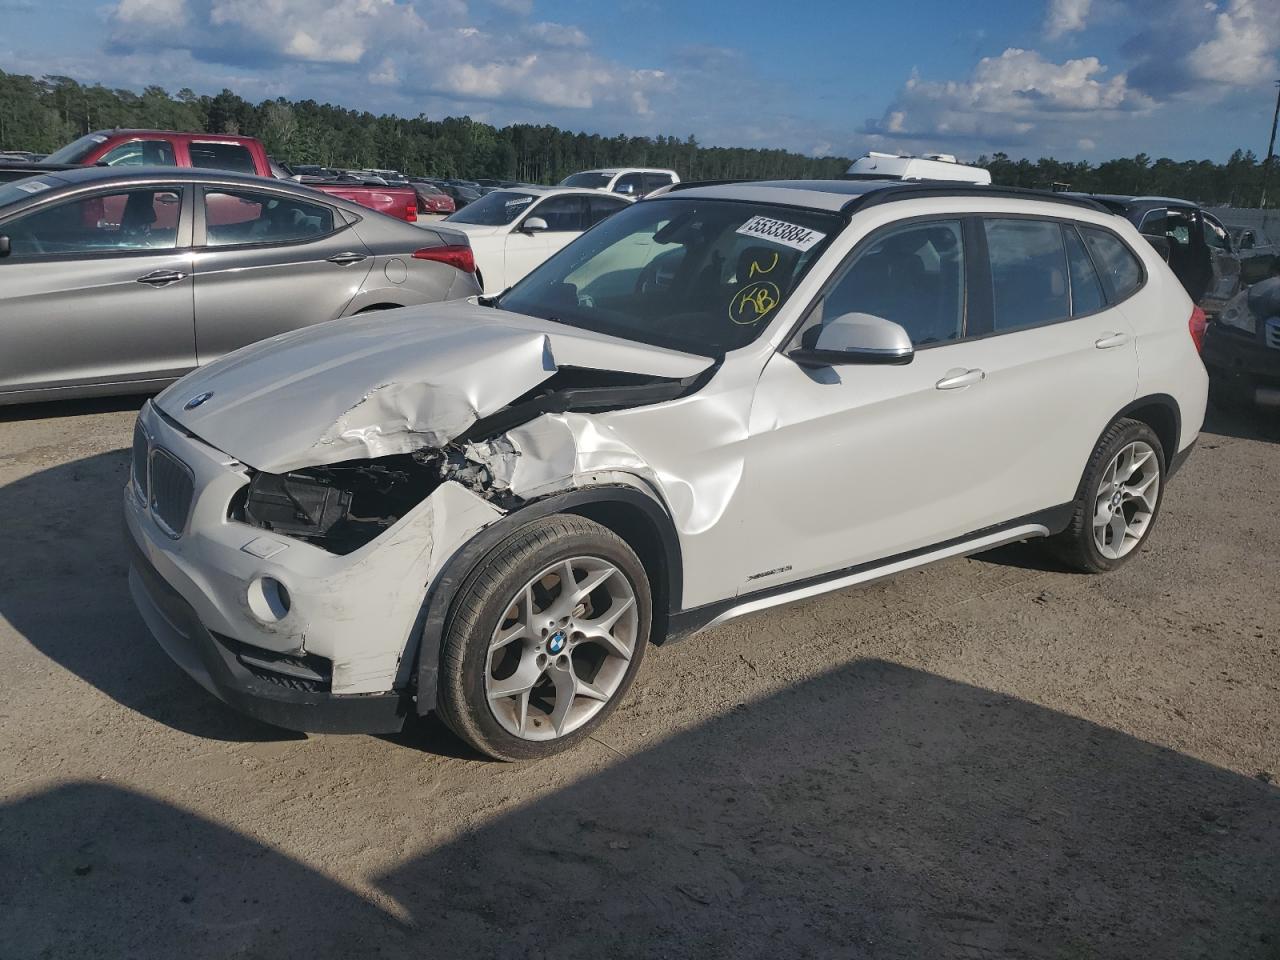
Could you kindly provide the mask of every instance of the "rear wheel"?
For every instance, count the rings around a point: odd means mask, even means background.
[[[1067,530],[1049,542],[1061,560],[1073,568],[1088,573],[1101,573],[1115,569],[1130,559],[1149,535],[1162,504],[1165,454],[1158,437],[1149,425],[1139,421],[1122,419],[1113,424],[1100,441],[1091,458],[1077,496],[1072,520]]]
[[[537,520],[520,530],[477,566],[462,588],[443,645],[438,708],[444,722],[475,749],[501,760],[536,759],[562,751],[590,735],[624,697],[641,662],[648,638],[652,613],[651,592],[643,567],[629,546],[607,528],[578,516],[555,516]]]

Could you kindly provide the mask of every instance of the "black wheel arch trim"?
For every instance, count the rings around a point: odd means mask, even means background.
[[[1156,393],[1135,399],[1115,414],[1099,434],[1093,449],[1095,449],[1115,421],[1124,418],[1141,409],[1154,406],[1163,407],[1172,416],[1173,444],[1163,451],[1166,471],[1179,453],[1178,446],[1182,432],[1182,419],[1180,407],[1176,399],[1168,394]],[[1160,430],[1155,424],[1148,424],[1159,434]],[[1165,446],[1165,437],[1160,437],[1162,446]]]
[[[670,611],[680,609],[683,590],[683,568],[680,542],[672,519],[656,496],[624,484],[610,484],[578,489],[533,501],[486,527],[451,556],[428,590],[420,619],[421,626],[416,629],[416,659],[407,655],[405,681],[416,675],[417,713],[424,714],[435,708],[441,648],[458,593],[475,567],[529,523],[554,514],[578,514],[595,520],[598,509],[619,506],[638,512],[647,522],[655,535],[662,570],[649,569],[655,619],[650,632],[650,643],[661,644],[665,638]]]

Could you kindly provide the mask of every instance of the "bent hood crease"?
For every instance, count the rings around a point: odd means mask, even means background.
[[[165,414],[204,441],[256,469],[276,474],[309,466],[437,448],[464,433],[476,420],[493,414],[550,377],[561,367],[580,367],[670,378],[690,377],[712,366],[712,360],[466,303],[452,303],[374,313],[305,327],[238,351],[197,370],[162,393],[154,402]],[[189,399],[209,392],[210,398],[192,410],[185,409]]]

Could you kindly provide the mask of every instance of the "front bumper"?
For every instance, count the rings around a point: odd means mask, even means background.
[[[1227,390],[1238,398],[1269,406],[1280,405],[1280,350],[1267,346],[1261,335],[1229,332],[1216,323],[1207,330],[1203,353],[1203,360],[1218,388]]]
[[[401,730],[412,701],[405,693],[372,694],[343,696],[290,688],[288,675],[281,674],[280,682],[262,678],[270,674],[261,670],[255,674],[237,655],[226,638],[218,638],[205,627],[191,605],[163,579],[149,561],[130,531],[129,541],[131,557],[129,581],[131,595],[144,621],[167,654],[202,687],[236,710],[268,724],[294,730],[321,733],[387,733]]]
[[[278,725],[316,731],[397,729],[404,712],[402,698],[411,685],[425,597],[445,560],[476,532],[503,514],[457,483],[444,483],[376,540],[344,557],[228,518],[228,503],[249,479],[247,467],[183,431],[147,403],[138,420],[150,440],[148,463],[163,449],[190,471],[192,492],[188,511],[165,525],[131,482],[124,489],[124,517],[133,556],[133,593],[146,621],[168,653],[202,685],[230,704]],[[267,616],[251,597],[251,586],[268,577],[286,587],[290,603],[284,613]],[[316,673],[308,665],[322,665],[319,690],[303,689]],[[303,679],[292,688],[274,673]]]

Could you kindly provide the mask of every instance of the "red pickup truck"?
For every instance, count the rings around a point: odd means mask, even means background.
[[[287,174],[269,158],[262,143],[254,138],[235,135],[197,134],[150,130],[110,130],[91,133],[63,147],[45,159],[46,164],[88,165],[103,164],[110,166],[134,165],[196,167],[219,169],[268,177],[286,178]],[[308,180],[305,185],[409,222],[417,221],[418,195],[412,188],[353,183]]]

